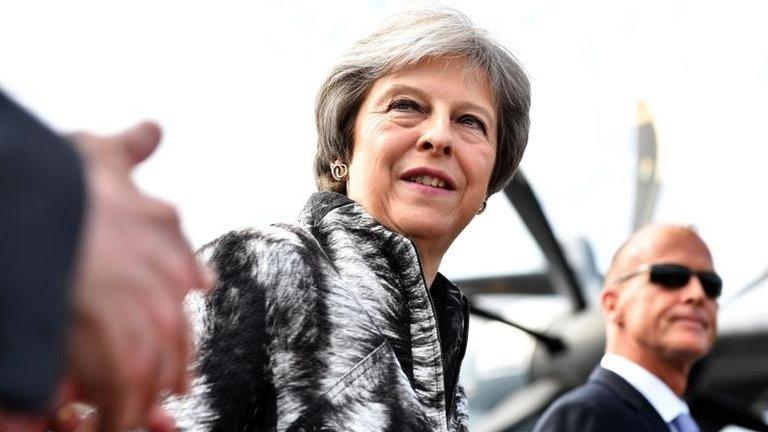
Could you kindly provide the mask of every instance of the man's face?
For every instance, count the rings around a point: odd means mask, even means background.
[[[705,294],[698,277],[692,276],[686,285],[680,288],[669,288],[651,282],[647,271],[612,288],[616,293],[614,310],[608,313],[608,317],[619,329],[619,338],[629,338],[623,345],[632,352],[631,357],[664,360],[684,359],[693,360],[703,357],[711,348],[715,339],[717,302]],[[642,264],[671,263],[685,266],[694,271],[713,271],[713,263],[706,245],[692,232],[672,231],[651,236],[637,246],[641,252],[627,260],[623,270],[625,274],[633,271]]]

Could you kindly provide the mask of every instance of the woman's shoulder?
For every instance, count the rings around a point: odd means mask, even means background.
[[[304,227],[294,224],[277,224],[267,226],[243,228],[230,231],[220,236],[198,249],[198,255],[202,261],[210,264],[217,263],[223,260],[248,261],[252,258],[277,254],[286,254],[299,253],[313,246],[314,241],[311,235]]]
[[[226,291],[247,286],[260,291],[286,290],[301,284],[302,280],[325,274],[333,267],[323,249],[307,227],[297,224],[278,224],[264,227],[240,229],[228,232],[202,247],[198,252],[200,260],[217,274],[218,282],[214,297]]]

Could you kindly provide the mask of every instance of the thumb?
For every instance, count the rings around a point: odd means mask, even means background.
[[[156,149],[160,142],[162,134],[160,127],[155,122],[149,121],[144,121],[114,137],[123,149],[125,154],[128,158],[127,162],[131,167],[147,159]]]

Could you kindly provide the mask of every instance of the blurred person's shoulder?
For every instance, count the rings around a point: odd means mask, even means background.
[[[589,381],[573,389],[559,397],[544,413],[539,420],[534,430],[538,432],[548,432],[577,430],[582,431],[619,431],[626,430],[618,424],[620,419],[626,416],[626,411],[631,408],[625,402],[621,394],[616,393],[610,384],[593,376]]]

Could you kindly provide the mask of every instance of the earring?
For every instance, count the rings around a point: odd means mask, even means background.
[[[483,213],[486,209],[487,205],[487,200],[484,200],[481,205],[479,210],[477,212],[478,215]]]
[[[342,163],[337,160],[331,164],[331,174],[334,180],[341,182],[341,181],[345,181],[348,174],[348,169],[347,165]]]

